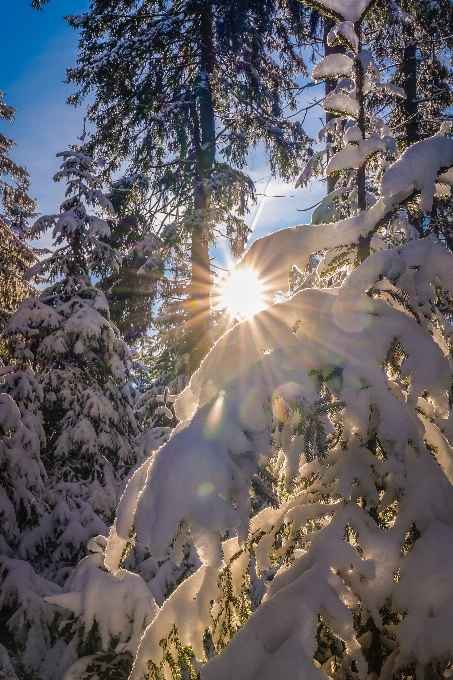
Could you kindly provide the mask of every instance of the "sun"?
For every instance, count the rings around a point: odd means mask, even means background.
[[[245,268],[232,269],[229,273],[219,284],[219,307],[226,310],[231,316],[241,320],[252,316],[265,308],[263,291],[263,287],[256,274],[252,269],[244,267]]]

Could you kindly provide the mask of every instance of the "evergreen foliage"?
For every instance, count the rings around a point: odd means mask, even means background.
[[[52,226],[56,250],[27,271],[30,277],[45,277],[56,282],[43,291],[41,295],[24,301],[9,321],[5,330],[15,351],[17,369],[31,363],[43,392],[41,410],[47,443],[42,454],[54,488],[60,483],[82,484],[81,499],[90,501],[92,508],[108,520],[115,508],[118,479],[134,461],[133,444],[135,424],[130,397],[127,390],[126,360],[129,352],[110,321],[107,301],[104,294],[91,283],[88,272],[101,273],[118,264],[118,255],[101,238],[109,233],[108,225],[102,218],[87,214],[83,198],[90,204],[105,209],[110,204],[100,189],[101,184],[92,171],[92,160],[77,150],[58,154],[63,158],[62,169],[54,176],[55,182],[66,178],[68,185],[61,215],[43,216],[34,225],[32,234],[37,235]]]
[[[451,76],[444,49],[449,48],[451,9],[446,3],[409,0],[401,6],[369,0],[310,0],[312,34],[322,14],[326,52],[313,69],[313,79],[327,82],[323,107],[328,116],[319,138],[327,143],[309,158],[297,182],[304,187],[315,173],[329,176],[328,194],[315,209],[311,223],[281,230],[255,241],[230,275],[252,270],[263,284],[265,309],[228,328],[189,379],[195,361],[186,352],[195,337],[190,310],[170,295],[186,296],[201,271],[194,268],[194,242],[204,250],[219,222],[210,217],[212,180],[220,165],[210,145],[209,110],[220,118],[227,86],[252,105],[252,123],[233,118],[215,141],[228,159],[220,198],[249,146],[262,134],[268,82],[254,90],[259,74],[247,49],[258,36],[266,49],[283,45],[273,67],[294,75],[284,58],[288,36],[297,34],[308,14],[289,3],[215,5],[201,0],[176,4],[93,0],[90,13],[69,21],[81,27],[85,53],[71,77],[99,94],[90,115],[108,122],[94,134],[92,145],[106,148],[108,166],[132,156],[134,179],[122,180],[106,198],[92,158],[78,147],[62,153],[61,173],[68,186],[61,213],[37,220],[32,235],[53,227],[56,251],[30,268],[27,275],[51,284],[40,294],[23,301],[7,322],[0,403],[0,676],[14,680],[232,680],[441,680],[453,677],[453,491],[452,328],[453,261],[447,229],[453,182],[453,141],[449,119]],[[134,360],[111,320],[106,296],[100,287],[110,290],[124,338],[135,341],[150,319],[150,300],[161,300],[156,336],[141,340]],[[290,177],[298,155],[289,143],[287,157],[278,159],[278,132],[266,129],[263,140]],[[173,152],[175,167],[157,192],[153,181]],[[139,440],[132,410],[131,383],[141,394],[136,406],[142,433]],[[178,205],[177,215],[156,225],[154,211]],[[149,371],[142,361],[149,342],[158,358]],[[159,59],[174,57],[156,90]],[[123,305],[135,276],[139,300]],[[185,58],[186,91],[181,95],[180,58]],[[422,116],[420,92],[432,96]],[[150,221],[142,204],[151,196]],[[15,198],[16,216],[28,217]],[[131,121],[135,140],[121,126]],[[269,33],[263,21],[274,17]]]
[[[385,69],[392,74],[391,81],[405,90],[406,98],[400,100],[400,106],[390,108],[389,124],[396,132],[398,147],[402,152],[410,144],[435,134],[443,122],[451,120],[453,73],[451,66],[453,15],[451,3],[440,0],[434,3],[423,0],[401,3],[401,9],[390,4],[379,4],[373,12],[366,30],[366,40],[372,43],[380,69]],[[411,221],[421,234],[427,235],[433,233],[451,249],[453,244],[451,237],[451,210],[447,192],[446,196],[436,195],[428,220],[418,211],[414,203],[407,205]],[[369,103],[376,112],[389,106],[388,94],[382,92]]]
[[[5,321],[9,315],[25,297],[33,293],[34,289],[23,277],[24,272],[36,261],[36,253],[24,242],[24,237],[28,219],[35,216],[36,203],[28,194],[30,183],[28,173],[9,157],[9,153],[14,145],[13,141],[0,133],[0,199],[3,205],[4,214],[0,214],[0,327],[3,328]],[[7,105],[2,98],[4,93],[0,92],[0,119],[12,121],[14,117],[15,109]]]
[[[76,105],[92,90],[96,100],[88,109],[89,118],[98,126],[87,146],[105,157],[108,169],[116,169],[126,158],[130,164],[129,174],[113,188],[127,205],[141,191],[145,191],[145,217],[154,234],[165,242],[162,264],[168,268],[161,293],[181,298],[187,323],[183,352],[191,354],[191,370],[195,369],[212,344],[209,335],[209,295],[211,283],[209,247],[222,233],[229,240],[235,257],[242,252],[249,233],[243,217],[254,194],[253,184],[242,171],[250,148],[263,141],[273,170],[290,179],[295,173],[307,139],[299,122],[284,116],[284,108],[296,109],[296,77],[306,69],[300,55],[300,45],[307,35],[304,9],[295,2],[213,2],[209,0],[187,0],[182,3],[163,3],[152,0],[134,3],[116,1],[112,2],[92,2],[88,13],[67,18],[70,24],[81,31],[78,67],[68,70],[68,80],[81,86],[79,92],[69,100]],[[181,260],[190,261],[189,272]]]
[[[452,255],[434,239],[422,239],[407,217],[406,202],[413,201],[422,213],[429,214],[439,184],[450,181],[448,168],[453,167],[453,143],[446,125],[400,154],[389,126],[368,108],[365,93],[382,90],[402,94],[380,78],[372,55],[361,46],[363,13],[369,3],[325,1],[325,9],[338,20],[333,35],[348,34],[349,83],[340,82],[324,101],[324,108],[337,114],[330,128],[339,144],[326,169],[338,177],[337,189],[353,195],[343,214],[329,215],[331,219],[276,232],[255,242],[237,267],[252,267],[266,285],[268,302],[274,293],[286,290],[293,266],[300,271],[299,286],[276,304],[233,327],[217,342],[176,401],[175,412],[181,423],[168,442],[138,468],[125,489],[105,550],[104,565],[113,575],[121,572],[127,552],[143,545],[155,562],[183,565],[184,546],[191,544],[202,564],[165,601],[142,637],[130,676],[132,680],[171,678],[266,680],[277,677],[353,679],[404,679],[449,677],[453,668],[451,590],[447,577],[453,547],[451,509],[453,498],[451,427],[451,325],[442,310],[447,292],[453,288]],[[317,78],[344,76],[345,60],[327,57],[314,69]],[[335,279],[323,275],[336,257]]]
[[[27,276],[50,283],[41,293],[23,301],[7,322],[4,333],[9,343],[9,363],[1,370],[5,380],[1,387],[5,420],[2,465],[2,518],[8,543],[1,550],[0,607],[10,660],[19,678],[52,678],[67,646],[59,632],[63,624],[58,609],[43,598],[59,592],[74,567],[87,555],[89,541],[93,536],[106,535],[116,507],[122,481],[135,462],[135,441],[137,432],[127,374],[128,349],[110,320],[107,300],[103,292],[92,284],[89,273],[104,274],[119,263],[118,253],[101,239],[110,234],[107,222],[99,216],[88,214],[83,200],[99,210],[109,209],[110,203],[103,193],[91,159],[76,149],[59,154],[64,161],[54,180],[66,179],[68,187],[61,214],[42,216],[29,232],[35,237],[52,226],[55,251],[28,269]]]

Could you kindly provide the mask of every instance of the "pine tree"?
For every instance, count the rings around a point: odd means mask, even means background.
[[[0,678],[40,678],[41,666],[51,646],[51,636],[50,629],[56,615],[56,609],[44,601],[44,596],[60,592],[60,587],[45,580],[35,573],[31,565],[21,558],[23,536],[36,528],[47,512],[45,489],[47,478],[40,456],[40,440],[29,421],[22,417],[12,398],[6,394],[0,394]]]
[[[122,338],[129,344],[140,343],[153,323],[153,306],[158,296],[158,288],[161,282],[163,261],[161,240],[149,232],[142,215],[124,214],[116,199],[116,191],[114,191],[109,195],[115,210],[115,219],[108,220],[112,235],[106,241],[121,253],[121,263],[118,269],[101,278],[98,285],[107,295],[112,320],[120,332]],[[153,257],[153,267],[149,261]]]
[[[75,623],[61,618],[61,610],[45,598],[58,593],[75,566],[87,555],[92,536],[107,536],[109,523],[115,509],[122,479],[134,463],[136,428],[127,382],[126,365],[129,351],[110,321],[106,296],[92,284],[89,273],[104,274],[119,261],[117,253],[101,239],[109,233],[107,222],[98,216],[87,214],[84,202],[108,210],[109,203],[95,174],[92,159],[76,150],[61,153],[63,163],[54,180],[67,180],[68,186],[61,214],[41,217],[30,232],[35,237],[52,226],[57,250],[30,269],[27,275],[55,281],[40,294],[23,301],[6,325],[5,334],[9,339],[11,363],[2,370],[5,375],[1,398],[22,416],[22,422],[34,426],[33,456],[25,469],[25,454],[19,457],[18,443],[25,445],[24,426],[14,431],[5,447],[1,462],[6,476],[5,488],[24,516],[22,506],[28,498],[20,487],[26,483],[29,497],[34,490],[32,475],[38,465],[47,482],[40,481],[41,505],[31,498],[26,508],[31,518],[15,530],[11,505],[4,498],[5,527],[12,536],[13,548],[1,555],[0,604],[2,655],[12,663],[12,668],[19,678],[53,678],[62,659],[73,658],[75,650],[67,645],[61,634]],[[33,516],[32,499],[39,509]],[[39,457],[39,436],[41,440],[41,463]],[[16,399],[20,414],[10,397]],[[139,599],[143,605],[143,592]]]
[[[57,248],[52,255],[33,266],[28,272],[29,277],[45,277],[54,282],[38,296],[24,300],[5,328],[15,358],[5,387],[11,392],[23,374],[33,368],[41,393],[39,412],[45,435],[41,456],[48,474],[47,495],[49,510],[38,526],[22,537],[21,553],[42,575],[61,583],[85,554],[88,541],[94,535],[105,533],[116,506],[121,480],[135,461],[134,445],[136,428],[127,382],[126,365],[129,351],[109,319],[108,304],[104,294],[92,284],[88,272],[103,273],[117,263],[117,253],[100,238],[108,233],[108,225],[101,217],[87,214],[83,201],[106,210],[110,205],[101,190],[101,184],[94,173],[93,160],[75,149],[59,154],[63,159],[62,170],[55,175],[55,181],[66,180],[68,185],[61,214],[41,217],[31,231],[35,237],[52,226]],[[16,389],[15,398],[20,408],[24,408],[27,395]]]
[[[315,68],[315,78],[348,76],[324,102],[325,109],[338,113],[331,129],[338,137],[338,150],[329,161],[328,172],[338,173],[339,190],[357,195],[329,222],[285,229],[255,241],[237,268],[252,267],[266,286],[268,303],[276,292],[287,289],[292,267],[298,267],[303,283],[292,295],[230,329],[216,344],[176,402],[175,411],[181,423],[166,445],[139,468],[126,486],[105,551],[104,566],[115,575],[135,541],[146,548],[155,562],[184,562],[184,546],[191,541],[202,565],[168,597],[141,639],[130,680],[190,677],[210,679],[269,680],[278,677],[401,680],[449,677],[453,668],[451,562],[453,551],[453,478],[451,324],[441,311],[445,294],[453,289],[453,257],[436,239],[421,239],[404,212],[405,202],[417,200],[419,209],[429,215],[439,184],[451,184],[453,141],[445,130],[412,145],[398,157],[390,130],[367,109],[365,91],[395,88],[381,82],[371,54],[360,44],[362,21],[370,3],[327,0],[317,7],[337,19],[332,34],[347,42],[348,54],[324,58]],[[328,267],[335,268],[336,281],[322,276]],[[368,186],[374,186],[374,202],[367,195]]]
[[[30,184],[28,172],[9,158],[9,153],[15,143],[0,133],[0,199],[3,205],[4,214],[0,214],[0,327],[3,328],[5,321],[11,313],[26,296],[34,293],[34,288],[23,278],[23,274],[36,260],[36,253],[25,243],[24,236],[28,218],[35,216],[36,203],[28,194]],[[3,93],[0,91],[0,119],[12,121],[16,110],[8,105],[3,101]]]
[[[1,554],[11,556],[15,554],[19,541],[20,535],[24,530],[37,524],[37,520],[43,513],[43,499],[46,476],[40,457],[40,442],[36,433],[21,419],[21,415],[12,398],[6,394],[0,394],[1,410],[1,450],[0,465],[1,483],[0,487],[1,503],[0,513],[2,532],[0,542]]]
[[[248,229],[243,220],[248,203],[254,196],[253,184],[242,172],[248,151],[260,141],[265,144],[273,171],[279,171],[284,178],[293,177],[306,140],[301,124],[283,116],[284,106],[295,109],[297,89],[294,78],[305,70],[298,48],[306,33],[303,7],[296,3],[218,2],[195,0],[167,4],[151,0],[132,4],[122,1],[102,2],[95,0],[86,14],[68,18],[70,24],[81,31],[78,67],[68,70],[68,80],[80,85],[80,91],[69,100],[76,105],[92,90],[96,95],[95,103],[89,107],[88,116],[98,127],[87,147],[105,156],[109,169],[116,169],[125,158],[131,162],[126,185],[148,182],[148,207],[146,215],[157,237],[165,236],[170,225],[182,253],[191,260],[188,281],[182,280],[188,327],[183,341],[191,357],[191,370],[195,369],[210,347],[209,328],[209,295],[211,284],[209,246],[222,232],[232,244],[234,256],[240,254],[248,237]],[[176,297],[181,293],[181,281],[175,279]],[[115,187],[117,191],[125,188],[125,182]],[[173,271],[168,278],[170,284],[175,275]]]
[[[422,0],[401,3],[401,8],[391,4],[378,4],[370,15],[365,31],[367,41],[373,45],[376,61],[381,71],[385,69],[389,73],[394,84],[403,88],[406,96],[397,107],[390,105],[388,94],[383,92],[373,94],[369,105],[376,111],[386,110],[390,126],[395,130],[399,150],[403,151],[410,144],[433,135],[442,123],[451,119],[453,73],[450,62],[452,42],[453,13],[451,3],[441,1],[434,3]],[[448,192],[446,197],[436,196],[429,219],[417,212],[415,204],[406,206],[411,220],[421,234],[435,233],[451,250],[452,244],[450,231],[451,213]]]
[[[39,409],[43,393],[30,366],[15,366],[16,359],[26,348],[19,343],[8,349],[3,336],[1,340],[0,387],[0,676],[13,680],[43,677],[41,671],[52,642],[50,629],[56,615],[56,608],[45,602],[43,597],[60,591],[59,586],[43,580],[23,558],[24,537],[37,529],[48,511],[46,492],[47,477],[40,453],[40,447],[45,441]],[[0,134],[0,194],[4,212],[0,217],[0,329],[2,330],[21,302],[30,295],[36,295],[36,290],[24,277],[25,272],[37,261],[36,251],[25,244],[29,219],[35,216],[36,203],[28,196],[30,184],[28,173],[8,157],[14,142]],[[0,99],[0,118],[12,121],[15,111]]]

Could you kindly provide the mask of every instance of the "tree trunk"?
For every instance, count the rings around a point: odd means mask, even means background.
[[[417,94],[417,75],[416,42],[413,37],[409,37],[405,42],[403,50],[402,68],[403,80],[403,88],[407,98],[402,101],[402,111],[405,123],[404,126],[407,144],[409,146],[419,141],[418,126],[418,104],[416,96]]]
[[[194,208],[199,222],[192,228],[191,245],[191,279],[188,304],[189,314],[189,350],[191,372],[195,371],[211,347],[209,334],[210,322],[210,300],[211,278],[208,240],[205,226],[206,222],[207,198],[203,183],[214,162],[215,154],[215,117],[209,76],[213,73],[215,62],[213,39],[213,20],[211,3],[207,0],[202,0],[199,5],[200,29],[200,61],[199,68],[200,82],[193,108],[193,143],[195,154],[193,197]]]
[[[364,650],[364,655],[368,665],[368,672],[371,676],[374,674],[376,678],[379,678],[382,669],[383,661],[383,654],[381,642],[381,633],[371,617],[367,622],[366,628],[371,634],[371,641],[369,647]]]
[[[401,103],[401,112],[403,119],[407,147],[419,141],[419,134],[418,130],[419,120],[419,106],[417,100],[417,60],[416,56],[417,48],[413,33],[412,24],[405,29],[409,32],[404,42],[402,58],[402,72],[403,80],[402,84],[406,97]],[[412,225],[416,227],[422,237],[423,229],[424,216],[420,213],[408,211],[409,219]]]
[[[335,54],[344,54],[346,51],[342,45],[330,46],[328,45],[327,38],[328,34],[335,24],[335,22],[328,18],[324,18],[324,56]],[[325,96],[331,93],[336,87],[339,82],[335,79],[327,79],[325,82]],[[327,176],[327,194],[331,193],[334,189],[336,181],[336,176]],[[327,112],[326,115],[326,124],[335,117],[335,114]],[[334,141],[329,134],[326,139],[328,143]],[[331,154],[335,153],[335,149]]]
[[[365,139],[366,128],[365,119],[364,80],[364,73],[362,64],[359,59],[355,59],[357,98],[359,105],[359,116],[357,121],[357,125],[362,133],[362,138]],[[366,195],[366,161],[357,169],[357,207],[358,213],[367,210]],[[357,253],[357,264],[363,262],[370,254],[370,249],[371,235],[359,237]],[[361,48],[361,30],[360,23],[355,24],[355,30],[359,38],[359,53]]]

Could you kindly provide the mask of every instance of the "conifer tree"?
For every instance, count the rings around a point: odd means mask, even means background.
[[[134,463],[136,427],[127,382],[126,367],[128,350],[110,321],[107,301],[103,292],[93,286],[89,273],[104,274],[118,264],[118,254],[102,238],[109,235],[108,223],[99,216],[87,214],[85,203],[107,211],[110,203],[101,190],[102,184],[95,175],[93,160],[75,149],[60,154],[64,162],[54,180],[66,180],[68,185],[61,214],[44,216],[36,222],[31,232],[35,237],[52,226],[56,249],[52,255],[33,266],[27,273],[30,278],[47,278],[51,285],[38,295],[25,300],[7,322],[4,334],[9,338],[11,363],[3,369],[5,376],[2,399],[11,401],[10,394],[16,401],[22,413],[41,435],[41,457],[46,469],[46,487],[38,520],[27,524],[15,538],[14,551],[3,555],[0,579],[0,616],[4,625],[5,653],[19,678],[54,678],[62,667],[77,654],[74,648],[68,648],[61,631],[81,623],[80,615],[75,621],[62,620],[61,611],[44,598],[61,592],[61,587],[75,567],[87,554],[92,536],[105,536],[116,505],[122,479]],[[40,441],[35,433],[35,447]],[[139,598],[143,607],[143,592]]]
[[[43,499],[46,476],[40,457],[40,442],[37,434],[24,423],[17,407],[12,398],[6,394],[0,394],[1,408],[1,456],[0,460],[1,482],[0,489],[1,501],[0,512],[2,532],[0,542],[2,555],[12,556],[16,551],[21,533],[27,528],[32,527],[37,524],[37,519],[44,513]]]
[[[2,329],[7,318],[23,299],[34,292],[34,288],[23,278],[23,274],[36,260],[36,253],[25,243],[24,232],[29,218],[35,216],[36,203],[28,194],[30,183],[28,173],[8,156],[14,144],[12,140],[0,133],[0,199],[3,205],[3,214],[0,214],[0,325]],[[15,109],[7,105],[2,98],[4,93],[0,92],[0,119],[12,121],[14,117]]]
[[[190,260],[188,287],[183,293],[183,299],[189,300],[187,333],[184,340],[194,370],[209,348],[209,295],[211,284],[209,246],[223,232],[232,245],[234,256],[241,253],[248,236],[248,230],[242,218],[254,191],[249,179],[242,172],[248,151],[260,140],[265,144],[273,170],[289,178],[295,173],[306,139],[299,122],[283,117],[284,106],[295,109],[297,88],[294,78],[306,69],[299,53],[299,46],[307,33],[303,7],[294,2],[266,3],[252,1],[231,3],[196,0],[166,4],[148,0],[133,4],[121,1],[91,2],[89,13],[68,18],[70,24],[81,31],[78,67],[68,70],[68,80],[80,85],[80,91],[69,100],[77,104],[92,90],[96,101],[89,107],[88,116],[98,127],[87,147],[105,156],[109,168],[116,168],[126,158],[131,164],[126,184],[148,181],[148,218],[157,236],[166,236],[165,228],[170,227],[183,252]]]
[[[38,526],[47,510],[45,489],[47,478],[40,456],[40,440],[33,428],[34,423],[31,418],[23,418],[12,398],[7,394],[0,394],[0,677],[16,679],[39,677],[41,666],[50,645],[50,628],[56,613],[56,609],[44,601],[43,597],[59,592],[59,587],[40,578],[29,564],[21,559],[22,540],[25,534]]]
[[[58,593],[60,587],[42,579],[22,558],[24,536],[36,530],[48,511],[46,488],[47,476],[40,455],[40,447],[45,441],[39,408],[43,392],[30,366],[17,368],[14,364],[16,351],[20,354],[25,348],[18,345],[9,351],[2,337],[0,347],[1,358],[0,369],[0,676],[17,680],[41,677],[42,664],[51,645],[50,627],[56,614],[56,609],[44,601],[43,596]],[[37,261],[36,252],[25,243],[29,219],[35,216],[36,203],[28,196],[30,184],[28,173],[8,157],[14,141],[0,134],[0,197],[4,210],[0,217],[0,327],[1,331],[21,302],[30,295],[36,295],[36,290],[24,277],[25,272]],[[15,111],[0,98],[0,118],[12,121]]]
[[[324,108],[337,114],[329,130],[337,135],[339,149],[329,160],[328,172],[338,174],[338,196],[350,197],[333,207],[330,221],[285,229],[255,241],[237,268],[253,268],[266,287],[267,309],[233,327],[217,342],[174,405],[180,424],[167,443],[137,470],[124,491],[106,547],[103,564],[113,575],[121,572],[126,554],[136,543],[146,548],[155,562],[184,562],[184,546],[191,542],[201,564],[163,604],[140,641],[130,680],[195,677],[205,680],[270,680],[276,678],[414,680],[450,677],[453,665],[450,565],[453,552],[453,489],[451,324],[442,312],[442,297],[453,289],[453,257],[437,240],[421,238],[404,211],[406,201],[418,200],[419,209],[428,215],[440,185],[452,185],[453,141],[445,127],[398,155],[390,129],[366,107],[365,92],[382,89],[401,95],[392,83],[382,82],[371,53],[361,43],[361,25],[370,2],[326,0],[316,6],[336,20],[331,36],[346,43],[347,54],[325,57],[315,68],[315,79],[348,77],[324,100]],[[279,304],[271,304],[274,293],[286,290],[293,266],[301,273],[302,284]],[[336,278],[323,275],[330,267]]]
[[[425,0],[415,0],[402,3],[400,8],[390,3],[378,3],[371,13],[365,29],[366,39],[373,46],[377,64],[389,73],[394,84],[403,88],[406,95],[395,108],[389,100],[387,92],[373,93],[369,105],[376,111],[386,110],[389,124],[395,130],[399,151],[404,150],[409,145],[433,135],[443,122],[451,119],[453,72],[451,68],[453,13],[451,3],[442,1],[432,3]],[[417,213],[415,203],[407,206],[412,222],[422,235],[432,233],[443,240],[451,250],[452,244],[450,231],[451,211],[447,192],[446,197],[436,196],[429,219],[425,219],[423,213]]]
[[[91,536],[108,531],[106,525],[115,510],[121,479],[134,463],[134,444],[136,429],[126,375],[127,348],[110,321],[107,301],[103,292],[93,286],[88,272],[102,273],[117,264],[118,256],[100,237],[109,233],[107,222],[98,216],[88,214],[82,201],[107,210],[110,204],[100,189],[102,185],[94,173],[93,160],[75,149],[59,154],[63,159],[61,170],[55,176],[56,182],[64,178],[68,185],[61,214],[41,217],[31,231],[35,237],[52,226],[56,250],[28,271],[28,277],[44,277],[54,282],[38,296],[24,300],[5,328],[14,356],[6,387],[11,392],[25,372],[33,368],[40,391],[39,413],[45,434],[41,455],[48,475],[47,498],[49,510],[38,526],[22,538],[21,555],[31,561],[41,574],[62,583],[87,550],[86,546]],[[20,408],[25,408],[28,395],[16,389],[15,398]]]

